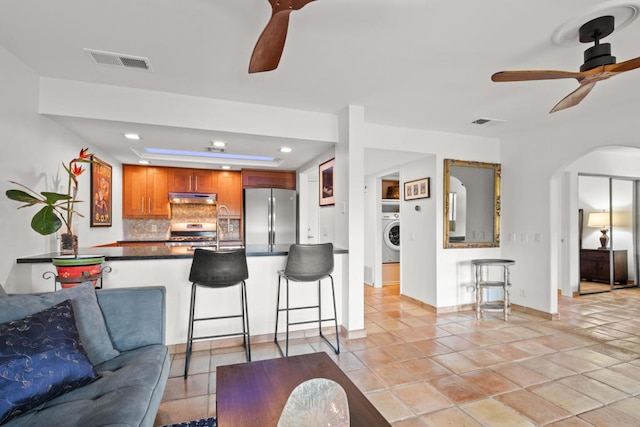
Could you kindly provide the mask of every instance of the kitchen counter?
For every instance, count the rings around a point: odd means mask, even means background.
[[[105,256],[105,266],[111,270],[102,277],[102,288],[165,286],[167,307],[166,338],[167,344],[180,344],[186,341],[189,313],[191,284],[188,280],[194,252],[187,247],[150,246],[82,248],[80,254]],[[282,245],[269,252],[267,245],[248,245],[246,249],[249,278],[246,280],[252,341],[258,342],[273,339],[273,330],[275,323],[278,271],[285,267],[289,245]],[[50,253],[19,258],[4,286],[8,293],[48,292],[57,287],[52,278],[52,258],[60,254]],[[204,289],[198,292],[197,311],[209,314],[212,309],[229,314],[239,305],[237,287],[210,290]],[[348,250],[337,248],[334,252],[335,265],[333,274],[339,325],[344,317],[343,302],[346,297],[348,278]],[[292,291],[292,305],[311,305],[317,297],[316,283],[296,283],[296,291]],[[234,327],[233,323],[220,322],[220,324],[202,325],[206,334],[224,333]],[[309,333],[317,333],[317,325],[296,325],[294,329],[309,329]],[[323,293],[328,291],[331,287],[323,286]],[[328,303],[323,310],[330,308]],[[328,311],[323,317],[330,316]]]
[[[169,259],[192,258],[194,250],[190,247],[186,246],[179,246],[173,247],[148,245],[150,246],[112,247],[82,248],[78,250],[80,255],[104,255],[106,261],[149,260]],[[247,257],[276,256],[287,256],[290,245],[277,245],[270,251],[268,245],[247,245],[246,249]],[[16,259],[18,264],[33,263],[51,263],[53,258],[60,255],[56,252],[24,257]],[[220,245],[221,250],[236,248],[238,243],[225,244],[222,241]],[[345,254],[349,252],[346,249],[334,248],[334,254]],[[216,250],[212,247],[202,247],[211,250]]]

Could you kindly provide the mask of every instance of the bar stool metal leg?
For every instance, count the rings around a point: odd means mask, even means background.
[[[188,375],[188,371],[190,358],[192,350],[193,332],[194,320],[195,308],[196,288],[197,286],[194,282],[192,285],[190,306],[190,310],[188,328],[188,332],[186,352],[184,378],[186,379]]]
[[[243,330],[243,345],[245,348],[246,357],[248,361],[252,361],[251,360],[250,335],[248,313],[248,301],[247,299],[246,284],[244,280],[241,284],[241,302]]]
[[[274,336],[274,342],[278,347],[282,355],[282,351],[278,342],[278,329],[280,308],[280,300],[281,280],[282,278],[279,274],[278,281],[277,293],[276,306],[275,331]]]
[[[322,319],[321,300],[321,288],[320,281],[318,281],[319,310],[319,331],[320,335],[325,341],[333,350],[338,355],[340,351],[339,338],[339,334],[337,320],[337,312],[335,294],[333,277],[330,274],[329,277],[331,281],[331,287],[333,307],[333,318],[326,319]],[[332,320],[334,321],[336,337],[336,346],[334,346],[322,332],[322,321],[330,321]]]

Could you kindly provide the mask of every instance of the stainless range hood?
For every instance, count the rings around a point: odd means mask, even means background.
[[[197,193],[175,192],[169,192],[169,200],[171,204],[206,204],[215,205],[216,203],[217,195],[210,193]]]

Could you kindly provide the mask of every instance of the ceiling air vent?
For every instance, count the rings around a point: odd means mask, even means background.
[[[505,120],[490,118],[479,118],[471,122],[471,124],[478,125],[484,125],[486,126],[499,124],[505,122]]]
[[[84,49],[84,50],[96,64],[116,67],[140,70],[148,71],[152,71],[150,62],[147,58],[102,51],[100,51],[89,49]]]

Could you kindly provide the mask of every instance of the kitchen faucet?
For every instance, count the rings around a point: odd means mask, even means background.
[[[220,238],[219,225],[220,213],[223,208],[226,212],[227,226],[226,232],[229,232],[230,228],[230,213],[228,209],[225,205],[219,205],[216,210],[216,250],[219,251],[220,247]]]

